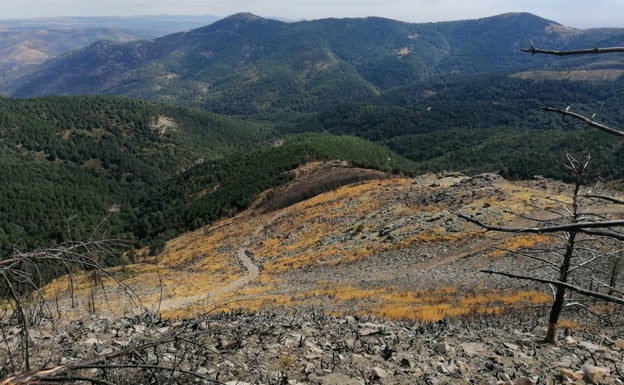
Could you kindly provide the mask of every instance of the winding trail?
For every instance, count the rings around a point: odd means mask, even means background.
[[[189,296],[171,298],[161,301],[159,311],[168,311],[185,308],[196,304],[205,303],[219,296],[237,291],[258,278],[261,270],[250,257],[250,246],[253,241],[259,238],[261,233],[269,224],[274,222],[280,217],[288,214],[285,210],[274,215],[268,220],[260,218],[259,223],[252,233],[246,235],[244,240],[240,244],[236,252],[236,261],[245,269],[245,274],[226,284],[208,291]],[[488,249],[499,246],[509,239],[518,234],[515,233],[497,233],[492,235],[471,243],[436,258],[404,267],[405,271],[412,273],[431,269],[444,265],[451,264],[461,259],[476,256]],[[526,214],[539,220],[547,220],[552,219],[560,213],[546,213],[540,209]],[[520,216],[506,225],[511,226],[524,226],[528,224],[527,219]],[[212,279],[212,274],[206,274],[205,279]],[[605,212],[612,208],[607,208],[599,211]]]
[[[173,298],[162,301],[159,307],[159,311],[165,311],[184,308],[201,302],[209,300],[214,297],[231,292],[233,292],[241,288],[258,278],[260,271],[258,267],[249,256],[249,248],[252,240],[258,237],[260,233],[264,230],[265,226],[260,224],[254,231],[239,247],[236,254],[238,261],[247,270],[245,275],[225,285],[211,291],[190,296]],[[276,215],[273,220],[278,216]]]
[[[240,262],[245,268],[247,272],[244,276],[233,281],[225,285],[206,293],[197,294],[192,296],[174,298],[163,300],[160,306],[160,311],[179,309],[192,305],[219,295],[238,290],[257,278],[259,275],[259,268],[251,259],[247,254],[248,250],[246,246],[241,246],[237,252],[237,257]]]

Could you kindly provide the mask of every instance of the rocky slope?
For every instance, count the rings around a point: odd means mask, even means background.
[[[49,370],[39,376],[68,379],[78,376],[104,378],[111,383],[146,383],[166,379],[172,383],[263,384],[496,384],[621,383],[624,379],[624,333],[617,308],[592,307],[595,317],[579,308],[566,309],[558,345],[543,344],[545,317],[550,299],[548,288],[480,273],[485,268],[546,276],[547,270],[512,253],[531,248],[550,248],[557,240],[542,235],[502,234],[484,231],[456,216],[460,212],[493,224],[528,224],[530,219],[557,216],[568,201],[570,186],[538,177],[531,181],[512,182],[495,175],[431,174],[408,178],[353,168],[341,163],[312,163],[299,169],[293,182],[280,189],[263,193],[250,210],[170,241],[161,255],[116,269],[117,282],[101,276],[94,286],[92,274],[56,280],[41,291],[48,299],[43,317],[27,333],[6,319],[0,356],[5,358],[1,377],[25,371],[21,349],[27,340],[32,367]],[[321,194],[316,187],[331,180],[357,176],[360,181]],[[586,208],[606,214],[622,214],[594,202]],[[5,384],[32,383],[32,372]]]
[[[247,211],[171,240],[160,255],[118,268],[116,272],[125,286],[121,288],[111,280],[92,289],[86,276],[72,278],[86,288],[73,295],[74,308],[91,309],[95,297],[99,312],[121,315],[131,310],[149,309],[166,317],[186,317],[215,310],[244,309],[251,311],[280,307],[295,308],[322,307],[326,313],[335,315],[364,314],[399,319],[405,318],[431,321],[472,313],[499,313],[514,306],[533,307],[550,302],[549,290],[543,286],[481,273],[482,268],[547,276],[548,269],[537,269],[537,262],[512,254],[523,249],[552,247],[557,238],[540,235],[487,232],[457,216],[462,213],[496,225],[529,224],[528,217],[545,219],[561,215],[569,198],[570,186],[541,178],[523,182],[511,182],[491,173],[471,177],[459,174],[424,175],[414,178],[397,177],[382,173],[352,168],[340,163],[312,163],[300,169],[296,179],[284,188],[267,192]],[[45,292],[58,310],[69,308],[69,281],[64,277],[46,287]],[[323,193],[317,191],[318,186],[333,179],[350,178],[361,181]],[[593,210],[601,210],[601,205],[595,204]]]
[[[573,332],[557,345],[542,344],[539,335],[544,332],[525,319],[520,313],[495,319],[481,317],[436,323],[391,322],[371,317],[332,318],[311,310],[300,314],[266,313],[209,316],[187,321],[163,321],[146,314],[141,317],[115,319],[93,317],[52,325],[48,323],[30,333],[31,343],[36,347],[32,360],[35,367],[45,366],[47,370],[37,375],[49,379],[98,378],[117,384],[150,383],[157,378],[163,383],[184,384],[192,383],[238,385],[262,384],[323,385],[404,384],[501,384],[520,385],[543,384],[620,384],[624,378],[624,342],[621,331],[607,330],[592,334]],[[17,345],[19,330],[14,328],[0,348],[0,356],[7,358],[4,374],[18,354],[9,347]],[[1,384],[35,383],[36,375],[31,372],[19,377],[7,380]]]

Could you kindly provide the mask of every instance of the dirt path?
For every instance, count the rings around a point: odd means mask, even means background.
[[[249,256],[249,248],[252,240],[256,239],[264,229],[265,225],[261,223],[256,228],[252,234],[239,246],[236,255],[239,262],[244,267],[246,271],[245,275],[225,285],[211,291],[190,296],[173,298],[162,301],[159,307],[159,311],[165,311],[183,308],[204,301],[209,300],[214,297],[231,292],[233,292],[243,287],[258,278],[260,271],[258,267]],[[282,214],[277,214],[270,221],[276,220]]]
[[[162,301],[160,305],[160,311],[164,311],[182,308],[198,303],[205,300],[209,300],[213,297],[240,289],[255,279],[259,276],[259,267],[251,260],[247,254],[248,252],[247,246],[241,246],[237,252],[237,258],[246,270],[246,274],[244,276],[216,289],[206,293],[197,294],[192,296],[173,298]]]

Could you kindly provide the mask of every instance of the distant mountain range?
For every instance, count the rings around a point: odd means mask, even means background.
[[[365,101],[397,88],[436,80],[495,73],[508,75],[521,72],[528,76],[535,70],[576,69],[600,62],[600,69],[622,70],[622,63],[596,58],[561,59],[529,56],[519,51],[531,41],[538,46],[564,48],[584,46],[612,46],[624,41],[624,29],[600,29],[576,30],[528,13],[511,13],[482,19],[436,23],[414,24],[373,17],[361,19],[327,19],[289,23],[263,18],[242,12],[207,26],[154,39],[126,42],[99,41],[84,48],[64,54],[11,79],[4,79],[0,88],[7,94],[19,97],[54,95],[100,94],[128,96],[199,107],[215,112],[230,114],[251,114],[280,111],[314,111],[338,104]]]
[[[0,20],[0,82],[7,79],[11,79],[26,69],[66,52],[82,48],[99,40],[109,40],[121,42],[152,38],[184,30],[200,27],[218,20],[215,16],[163,16],[107,17],[70,17]]]
[[[220,17],[211,15],[195,16],[177,15],[162,15],[150,16],[147,15],[143,16],[138,16],[70,17],[29,18],[25,19],[0,19],[0,31],[55,30],[72,30],[109,28],[140,31],[147,33],[154,36],[161,36],[170,33],[178,32],[183,30],[197,28],[214,22],[220,19]]]

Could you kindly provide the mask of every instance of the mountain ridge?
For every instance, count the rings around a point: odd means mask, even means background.
[[[66,52],[82,48],[99,40],[111,40],[120,42],[150,39],[183,30],[199,27],[219,19],[215,17],[166,16],[99,17],[60,17],[25,19],[0,19],[0,82],[14,77],[31,67]]]
[[[325,19],[287,23],[244,13],[240,13],[194,30],[172,34],[149,41],[103,45],[99,43],[60,57],[44,64],[15,81],[5,82],[3,88],[13,96],[28,97],[55,94],[101,93],[129,96],[201,107],[218,113],[245,114],[285,110],[308,111],[336,104],[362,101],[398,86],[446,76],[457,76],[493,72],[517,72],[547,65],[556,66],[549,58],[534,58],[530,60],[518,50],[532,40],[537,44],[547,42],[572,44],[596,35],[596,31],[583,31],[573,34],[560,33],[563,27],[551,21],[527,13],[509,14],[467,21],[413,24],[375,17],[344,19]],[[595,43],[610,42],[624,34],[624,30],[612,30]]]

